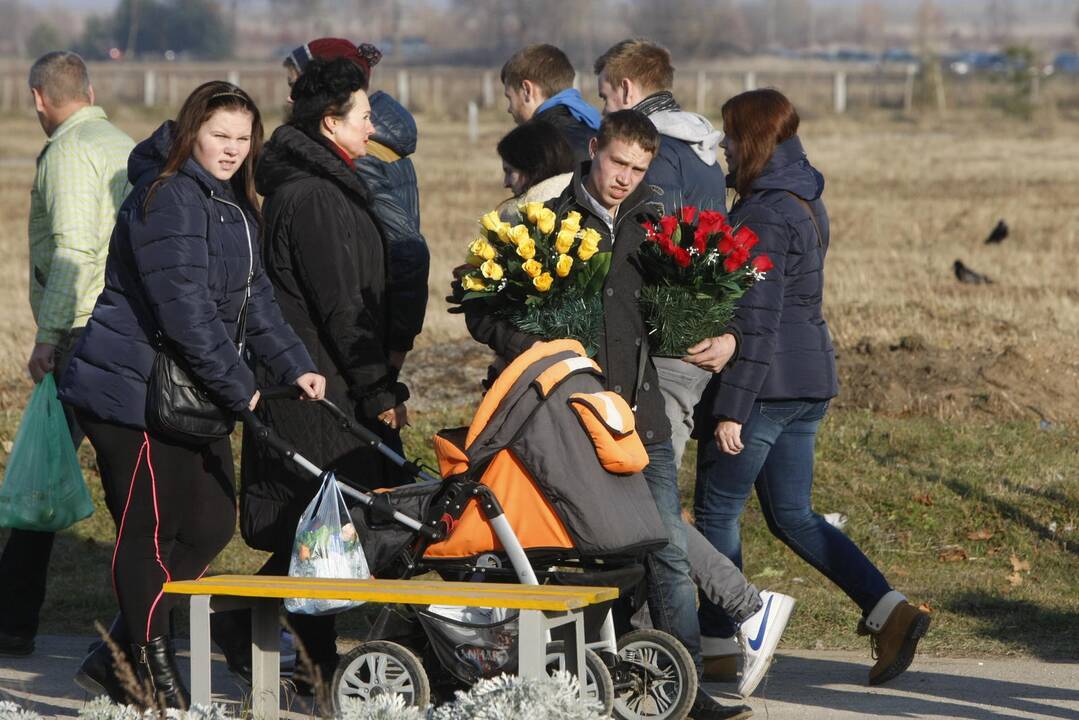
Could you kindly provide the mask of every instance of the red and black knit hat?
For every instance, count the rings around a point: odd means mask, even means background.
[[[345,58],[357,65],[364,72],[366,79],[370,80],[372,68],[382,59],[382,52],[372,44],[364,43],[358,46],[345,39],[328,37],[314,40],[293,50],[288,56],[287,60],[296,66],[297,70],[302,73],[308,62],[315,58],[326,60]]]

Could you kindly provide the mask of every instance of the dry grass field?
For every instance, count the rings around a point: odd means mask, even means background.
[[[1079,533],[1079,461],[1075,430],[1079,410],[1079,124],[1048,120],[1027,124],[987,114],[913,120],[882,114],[854,118],[808,117],[800,132],[810,157],[827,179],[825,196],[833,222],[825,309],[840,353],[841,394],[822,436],[817,502],[822,512],[841,510],[852,517],[848,530],[896,583],[941,613],[925,648],[939,652],[1014,652],[1075,657],[1073,638],[1079,630]],[[507,115],[484,115],[478,145],[468,144],[464,124],[420,121],[421,141],[415,160],[420,179],[423,226],[433,257],[428,325],[406,370],[413,387],[416,426],[407,440],[415,453],[424,454],[425,434],[445,422],[461,422],[474,405],[487,354],[467,339],[461,318],[444,312],[449,269],[459,262],[478,216],[506,196],[494,144],[510,126]],[[43,138],[32,116],[0,117],[0,284],[0,440],[10,441],[30,387],[24,366],[34,336],[27,298],[26,215],[35,157]],[[746,515],[748,573],[757,584],[798,595],[802,603],[786,642],[800,646],[861,647],[851,630],[858,615],[851,604],[766,535],[758,510]],[[51,630],[77,630],[109,604],[107,581],[89,591],[73,574],[93,555],[104,573],[111,531],[104,512],[70,531],[50,600]],[[134,111],[118,111],[114,120],[137,140],[146,136],[161,118]],[[236,540],[214,569],[252,569],[259,561]],[[960,285],[951,271],[956,258],[993,279],[989,285]],[[1012,231],[1000,245],[983,245],[984,238],[1001,217]]]

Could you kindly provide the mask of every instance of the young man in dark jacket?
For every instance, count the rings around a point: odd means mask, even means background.
[[[580,166],[565,193],[548,204],[560,218],[572,210],[581,213],[581,228],[593,228],[601,234],[600,252],[612,252],[611,266],[603,290],[604,326],[595,359],[603,371],[607,388],[623,396],[635,410],[637,428],[650,459],[643,473],[670,538],[667,547],[646,557],[649,580],[649,600],[654,626],[674,634],[688,649],[700,667],[700,641],[696,610],[696,588],[690,574],[686,529],[682,516],[670,431],[654,365],[648,355],[647,332],[637,305],[643,281],[637,262],[638,249],[644,238],[643,221],[656,219],[656,197],[648,185],[642,182],[660,142],[654,127],[641,113],[625,111],[608,114],[590,145],[591,162]],[[539,340],[469,304],[465,304],[466,325],[475,339],[486,344],[505,359],[512,360]],[[749,707],[722,707],[703,691],[699,691],[690,715],[697,719],[749,717]]]
[[[521,49],[506,62],[501,71],[501,78],[508,103],[507,111],[519,125],[533,120],[546,122],[556,127],[563,135],[573,150],[578,162],[589,161],[589,143],[600,126],[600,114],[582,98],[578,90],[573,88],[575,71],[567,56],[559,48],[546,44],[536,44]]]
[[[430,264],[430,253],[420,229],[420,212],[416,172],[411,157],[417,146],[417,128],[413,116],[389,94],[378,90],[369,96],[375,133],[369,140],[368,155],[356,161],[357,172],[370,193],[370,208],[385,239],[389,256],[390,274],[387,296],[391,312],[387,337],[391,364],[399,371],[422,328],[428,299],[428,279]],[[370,78],[371,69],[381,60],[381,51],[369,44],[356,45],[341,38],[319,38],[293,50],[284,62],[291,85],[314,56],[327,60],[344,57],[354,62]]]

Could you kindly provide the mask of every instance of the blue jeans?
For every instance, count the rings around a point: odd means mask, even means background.
[[[699,441],[695,503],[696,526],[716,548],[742,568],[740,516],[754,486],[769,530],[799,556],[843,590],[867,615],[881,598],[891,590],[887,580],[850,539],[812,510],[811,499],[816,431],[827,410],[827,401],[784,400],[755,402],[749,420],[742,426],[741,437],[744,447],[739,455],[725,455],[711,438]],[[703,598],[699,614],[702,635],[730,638],[736,627],[718,606]]]
[[[646,445],[649,462],[643,473],[670,541],[665,547],[648,555],[645,560],[648,579],[648,600],[653,627],[671,634],[681,642],[693,657],[699,673],[701,664],[700,631],[696,610],[697,589],[691,577],[687,546],[686,526],[683,519],[672,442],[668,441]]]

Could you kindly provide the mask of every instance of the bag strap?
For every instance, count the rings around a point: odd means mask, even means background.
[[[784,191],[798,202],[806,211],[813,223],[816,232],[818,243],[818,247],[823,247],[823,236],[816,214],[809,203],[802,197],[790,191]]]

